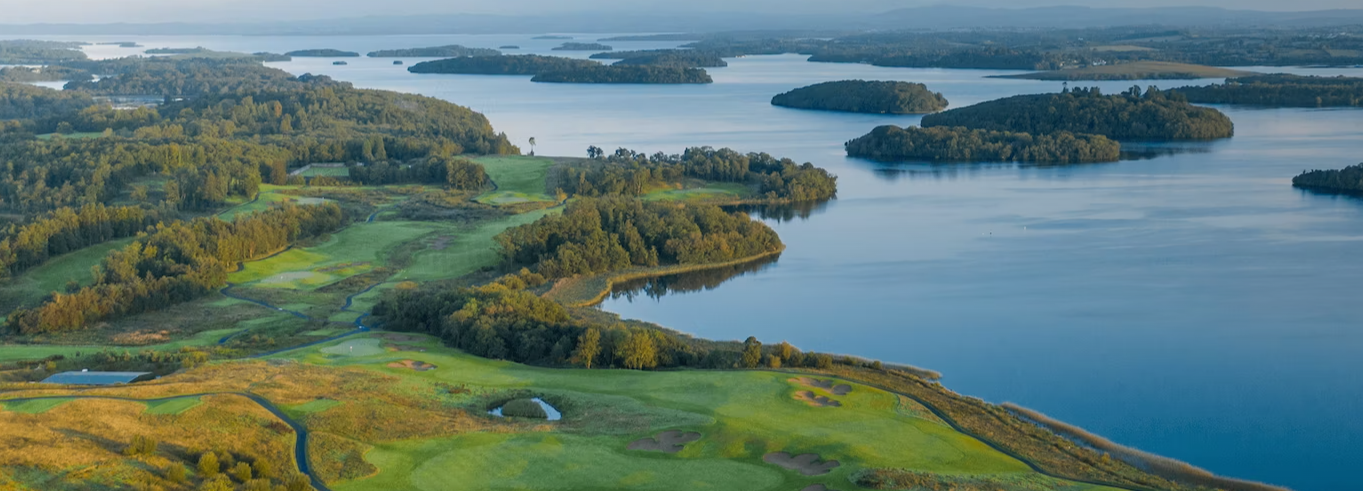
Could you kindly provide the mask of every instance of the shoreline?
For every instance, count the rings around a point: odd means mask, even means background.
[[[540,297],[561,303],[566,307],[575,308],[591,307],[602,303],[610,294],[615,284],[621,282],[693,272],[739,265],[779,255],[787,248],[784,244],[777,250],[724,262],[689,265],[660,266],[638,270],[628,270],[616,273],[605,273],[588,277],[577,277],[561,279],[555,282],[552,288]],[[598,281],[603,283],[590,298],[579,292],[575,296],[571,289],[578,287],[596,286],[588,283]]]

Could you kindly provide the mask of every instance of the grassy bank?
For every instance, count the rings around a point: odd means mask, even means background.
[[[545,293],[544,297],[571,307],[585,307],[597,304],[605,300],[610,294],[614,285],[622,282],[669,275],[693,272],[739,265],[779,255],[784,249],[784,245],[779,250],[726,262],[716,263],[665,266],[646,268],[636,268],[586,277],[565,278],[557,281],[549,292]]]

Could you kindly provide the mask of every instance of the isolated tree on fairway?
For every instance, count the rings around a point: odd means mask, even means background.
[[[741,361],[743,368],[754,368],[758,367],[762,360],[761,343],[754,337],[751,336],[744,341],[744,350]]]
[[[599,330],[595,328],[590,328],[583,333],[579,338],[575,357],[583,364],[585,368],[590,369],[594,359],[601,352],[600,340],[601,336]]]
[[[536,144],[536,138],[534,137],[530,137],[528,141],[529,144],[531,148],[531,156],[534,156],[535,152],[534,153],[534,148]]]

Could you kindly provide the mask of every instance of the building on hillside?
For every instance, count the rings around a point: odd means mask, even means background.
[[[155,379],[154,373],[148,372],[102,372],[83,370],[58,373],[44,379],[41,383],[72,385],[113,385],[130,383]]]

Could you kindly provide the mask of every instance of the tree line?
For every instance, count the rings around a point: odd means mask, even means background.
[[[490,181],[482,165],[467,159],[436,156],[403,164],[399,164],[382,161],[369,165],[353,165],[348,168],[348,176],[351,181],[365,185],[378,185],[416,183],[443,185],[452,189],[467,190],[478,190],[486,186]]]
[[[1167,93],[1153,87],[1143,93],[1138,86],[1118,95],[1104,95],[1096,88],[1067,90],[1061,93],[1014,96],[925,116],[922,121],[922,127],[960,127],[993,131],[1044,134],[1063,132],[1099,135],[1118,140],[1205,140],[1231,137],[1234,125],[1229,118],[1215,109],[1193,106],[1179,93]]]
[[[1356,192],[1363,191],[1363,163],[1336,170],[1315,170],[1304,172],[1293,179],[1293,185],[1298,187],[1350,192]]]
[[[714,82],[705,69],[688,67],[643,65],[599,65],[593,66],[582,66],[568,69],[540,72],[532,78],[532,82],[557,83],[645,84],[706,84]]]
[[[577,319],[561,305],[525,290],[544,283],[545,278],[526,269],[480,287],[448,289],[395,290],[380,301],[372,311],[375,316],[381,317],[387,329],[431,334],[440,337],[444,343],[476,356],[542,365],[637,369],[690,367],[701,368],[748,368],[794,366],[829,368],[839,361],[826,354],[800,351],[788,343],[765,345],[751,337],[742,343],[723,343],[698,340],[676,332],[650,326]]]
[[[849,156],[886,161],[920,160],[962,162],[1007,162],[1062,163],[1111,162],[1120,158],[1120,144],[1103,136],[1060,132],[1038,135],[952,127],[899,127],[888,125],[878,127],[868,134],[847,142],[845,148]]]
[[[666,264],[700,264],[724,262],[779,251],[782,245],[776,233],[764,224],[741,213],[727,213],[713,205],[685,206],[620,197],[573,200],[561,215],[547,216],[533,223],[509,229],[495,237],[502,250],[504,264],[508,267],[530,267],[548,279],[601,273],[635,267],[648,267]]]
[[[614,59],[619,60],[614,65],[644,65],[687,68],[700,68],[727,67],[728,63],[724,59],[714,52],[694,50],[677,50],[653,50],[622,52],[609,52],[592,55],[592,59]]]
[[[651,187],[687,178],[748,184],[757,190],[757,199],[772,202],[804,202],[830,200],[836,193],[836,177],[810,163],[798,164],[788,159],[779,159],[764,153],[743,154],[727,148],[718,150],[708,147],[690,147],[682,155],[657,153],[652,156],[622,148],[609,155],[594,146],[588,149],[593,162],[575,166],[557,166],[551,170],[550,182],[564,192],[575,195],[598,196],[613,194],[636,196],[644,194]]]
[[[443,46],[416,48],[381,50],[374,51],[367,53],[366,57],[437,57],[448,58],[482,56],[497,56],[501,54],[499,50],[484,48],[471,48],[460,45],[445,45]]]
[[[227,274],[241,262],[277,251],[300,239],[314,237],[337,230],[347,222],[340,207],[331,202],[321,205],[277,207],[228,221],[210,217],[157,225],[155,229],[122,249],[111,251],[92,272],[94,283],[73,293],[55,293],[42,304],[31,309],[17,309],[9,314],[5,324],[12,332],[26,334],[77,330],[96,322],[156,310],[204,296],[226,285]]]
[[[43,263],[53,257],[112,240],[133,236],[159,221],[160,213],[135,206],[111,207],[95,202],[78,208],[60,208],[52,212],[39,216],[24,224],[10,224],[0,235],[0,276],[11,276]]]
[[[921,114],[937,112],[946,108],[949,101],[940,93],[931,92],[924,84],[890,81],[847,80],[821,83],[800,88],[774,96],[770,104],[784,107],[864,113],[893,114]]]
[[[535,75],[543,72],[572,70],[584,67],[601,66],[599,62],[561,57],[534,55],[507,55],[505,56],[486,56],[464,57],[420,62],[408,67],[408,72],[422,74],[475,74],[498,75]]]
[[[84,93],[59,91],[25,84],[13,83],[0,83],[0,120],[40,119],[77,112],[88,107],[98,104],[89,94]]]
[[[1306,76],[1287,74],[1271,74],[1227,79],[1225,83],[1206,86],[1193,86],[1173,89],[1191,102],[1214,104],[1240,104],[1273,107],[1363,107],[1363,78],[1340,76],[1336,77]]]

